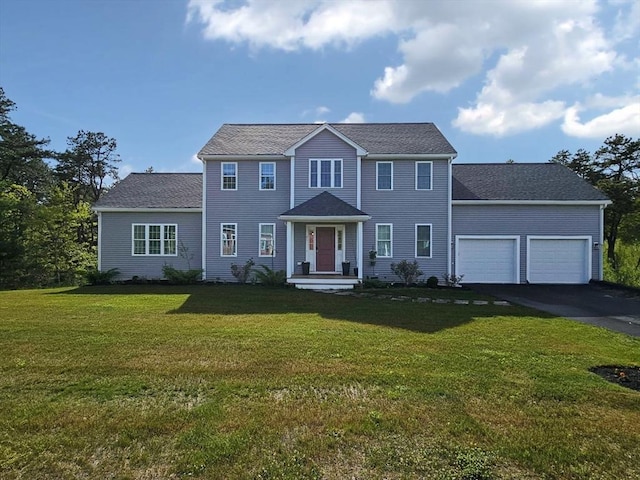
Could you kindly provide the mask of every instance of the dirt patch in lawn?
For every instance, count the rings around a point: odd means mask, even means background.
[[[640,367],[636,366],[617,366],[598,366],[590,368],[590,371],[602,377],[606,380],[637,391],[640,391]]]

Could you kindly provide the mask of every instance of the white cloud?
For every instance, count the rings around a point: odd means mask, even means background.
[[[123,179],[131,173],[133,172],[133,166],[129,164],[122,164],[118,169],[118,175],[120,179]]]
[[[380,76],[372,81],[371,95],[376,99],[396,104],[408,103],[423,92],[446,94],[479,75],[484,76],[484,86],[469,104],[460,107],[453,124],[461,130],[478,134],[502,136],[541,127],[565,117],[565,125],[578,125],[574,112],[566,107],[576,102],[582,91],[594,91],[591,87],[595,81],[616,71],[637,67],[639,61],[615,50],[619,42],[636,42],[640,24],[640,3],[636,0],[610,0],[614,5],[597,0],[562,2],[554,0],[494,0],[490,2],[423,2],[412,0],[251,0],[230,3],[221,0],[189,0],[188,21],[202,24],[204,38],[248,45],[254,49],[267,47],[287,51],[316,50],[328,47],[349,48],[375,37],[390,36],[398,41],[399,62],[380,66]],[[316,117],[323,117],[327,112],[316,112]],[[579,131],[569,126],[564,132]],[[615,109],[627,111],[626,106],[619,106]]]
[[[341,123],[365,123],[365,118],[363,113],[359,112],[351,112],[345,119],[341,120],[340,124]]]
[[[634,137],[640,136],[640,97],[634,98],[636,99],[629,102],[625,99],[621,102],[619,101],[620,106],[608,112],[595,117],[588,121],[582,123],[579,113],[586,108],[579,105],[575,105],[567,109],[562,126],[562,130],[568,135],[583,138],[604,139],[617,133]],[[616,104],[616,99],[607,98],[607,99],[600,98],[596,105],[603,106],[611,106]]]

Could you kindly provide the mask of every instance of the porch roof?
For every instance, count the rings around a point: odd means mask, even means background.
[[[348,221],[363,222],[372,218],[364,212],[354,207],[348,203],[326,191],[318,195],[283,213],[278,218],[282,220],[301,221]]]

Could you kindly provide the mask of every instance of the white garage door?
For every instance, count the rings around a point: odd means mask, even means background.
[[[455,270],[457,275],[464,275],[462,283],[519,283],[519,237],[469,237],[457,236],[456,241],[456,266]]]
[[[556,238],[552,237],[528,237],[528,282],[533,283],[553,283],[576,284],[588,283],[591,276],[591,256],[590,251],[591,237]]]

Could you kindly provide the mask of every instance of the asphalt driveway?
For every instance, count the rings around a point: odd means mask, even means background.
[[[634,336],[640,337],[640,293],[616,288],[600,284],[576,285],[504,285],[472,284],[467,286],[478,292],[496,297],[517,304],[530,307],[556,315],[605,328]]]

